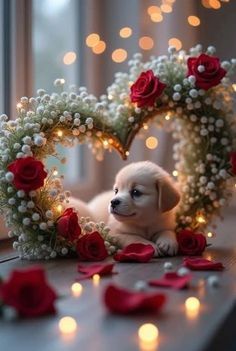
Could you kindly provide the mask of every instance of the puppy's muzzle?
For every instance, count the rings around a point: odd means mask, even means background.
[[[122,202],[118,199],[114,199],[112,200],[111,201],[111,205],[112,209],[114,209]]]

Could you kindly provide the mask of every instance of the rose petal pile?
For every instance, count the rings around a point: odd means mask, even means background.
[[[201,255],[205,248],[207,243],[204,235],[200,233],[196,233],[190,230],[185,229],[185,230],[180,231],[177,235],[177,239],[179,247],[179,254],[192,256],[197,255]]]
[[[16,310],[21,317],[36,317],[48,314],[55,313],[55,308],[54,303],[57,298],[56,292],[54,290],[47,282],[44,270],[40,267],[32,267],[25,270],[13,270],[8,280],[4,282],[0,285],[0,298],[4,305],[10,306]]]
[[[39,161],[32,157],[21,158],[16,160],[8,165],[7,169],[14,174],[13,185],[17,188],[15,189],[23,190],[28,193],[30,191],[38,189],[44,185],[44,180],[47,176],[47,173],[45,172],[43,162]]]

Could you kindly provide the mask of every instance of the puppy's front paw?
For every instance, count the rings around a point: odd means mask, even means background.
[[[178,250],[178,244],[174,232],[167,232],[164,234],[160,235],[156,242],[158,253],[159,256],[174,256],[177,254]]]

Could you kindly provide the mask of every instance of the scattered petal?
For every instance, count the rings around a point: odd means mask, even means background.
[[[182,289],[187,287],[192,278],[191,274],[186,275],[182,276],[175,272],[171,272],[169,273],[165,273],[163,277],[162,278],[149,281],[149,285],[151,286],[162,287],[177,289]]]
[[[115,260],[121,262],[139,262],[144,263],[150,261],[150,260],[154,255],[155,251],[152,245],[139,243],[134,243],[125,247],[121,252],[116,254],[114,257]]]
[[[101,264],[83,265],[79,264],[78,267],[78,272],[82,273],[85,275],[76,280],[82,280],[87,279],[92,277],[93,275],[98,274],[101,276],[110,275],[110,274],[114,274],[114,272],[112,272],[114,266],[113,262],[112,264]]]
[[[123,314],[127,314],[137,312],[150,312],[155,313],[159,311],[164,304],[166,300],[166,296],[164,294],[156,293],[138,292],[134,292],[118,287],[114,285],[109,285],[105,291],[104,298],[104,302],[108,310],[113,313]]]
[[[205,270],[209,270],[220,271],[224,269],[224,267],[222,263],[220,262],[215,262],[207,259],[201,258],[185,258],[183,261],[184,266],[192,270],[198,270],[202,271]]]

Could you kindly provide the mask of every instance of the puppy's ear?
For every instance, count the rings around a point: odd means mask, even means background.
[[[180,199],[180,194],[176,187],[175,186],[172,180],[169,176],[165,176],[160,179],[158,179],[156,183],[158,194],[158,207],[161,211],[162,212],[166,212],[171,210],[172,209],[179,203]]]

